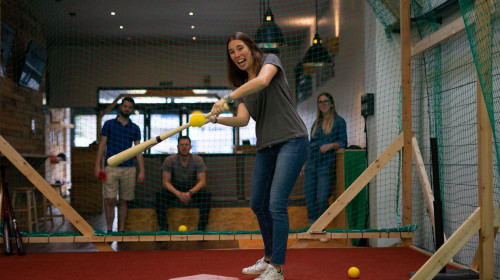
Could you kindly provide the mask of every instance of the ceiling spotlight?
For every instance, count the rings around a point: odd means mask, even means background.
[[[197,39],[196,38],[194,35],[192,38],[193,41]]]
[[[193,12],[189,12],[189,15],[192,16],[195,14]]]
[[[193,24],[191,27],[191,29],[195,29],[196,28]]]
[[[121,24],[119,28],[122,29],[124,28]]]
[[[113,16],[117,14],[114,12],[109,13]]]

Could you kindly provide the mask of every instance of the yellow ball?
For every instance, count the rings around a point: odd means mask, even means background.
[[[205,117],[201,111],[194,111],[191,116],[190,119],[190,125],[194,127],[200,127],[204,125],[205,123]]]
[[[181,227],[180,225],[178,230],[182,232],[183,232],[187,231],[187,227],[185,225],[181,225]]]
[[[349,267],[348,273],[348,277],[352,279],[356,279],[359,278],[360,274],[360,272],[358,268],[356,267],[351,267],[350,269]]]

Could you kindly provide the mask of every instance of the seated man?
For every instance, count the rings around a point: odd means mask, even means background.
[[[190,153],[191,147],[191,139],[187,136],[180,136],[178,140],[178,154],[171,155],[166,158],[162,165],[162,190],[156,193],[156,204],[155,204],[160,230],[168,231],[167,209],[173,207],[182,207],[188,204],[195,204],[200,210],[200,218],[198,226],[198,230],[205,231],[208,223],[209,215],[211,208],[211,193],[203,189],[206,185],[206,165],[201,157]]]

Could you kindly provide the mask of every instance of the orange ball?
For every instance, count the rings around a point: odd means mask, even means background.
[[[360,274],[360,272],[358,268],[356,267],[351,267],[350,269],[349,267],[348,273],[348,277],[352,279],[356,279],[359,278]]]

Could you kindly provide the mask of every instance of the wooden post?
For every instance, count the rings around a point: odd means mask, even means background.
[[[478,131],[478,194],[481,223],[481,228],[479,232],[479,253],[480,259],[479,263],[480,279],[494,279],[494,238],[493,215],[493,164],[492,131],[488,114],[482,92],[479,80],[477,80],[477,97],[478,123],[477,127]]]
[[[400,0],[400,18],[401,40],[401,81],[402,103],[402,116],[404,143],[402,154],[402,219],[403,225],[408,225],[412,223],[412,140],[413,136],[412,127],[412,118],[411,109],[412,105],[411,98],[411,35],[410,12],[410,0]],[[412,240],[410,239],[403,239],[404,246],[411,246]]]
[[[474,4],[474,18],[476,26],[476,42],[477,44],[476,51],[481,50],[481,55],[486,57],[480,65],[476,59],[477,73],[480,73],[484,83],[481,85],[478,74],[476,85],[477,85],[477,107],[478,151],[478,194],[480,213],[480,220],[481,228],[479,232],[479,240],[480,262],[479,268],[480,274],[480,279],[494,280],[494,251],[493,202],[493,167],[492,129],[489,118],[483,93],[482,85],[488,93],[492,91],[491,37],[492,37],[490,24],[491,20],[489,4],[487,0],[477,0]]]

